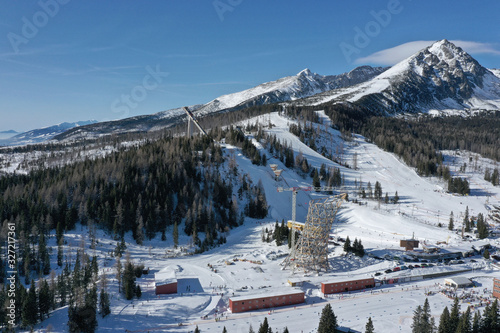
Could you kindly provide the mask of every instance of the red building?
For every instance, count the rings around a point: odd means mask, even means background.
[[[270,293],[263,295],[248,295],[229,298],[229,307],[232,313],[242,312],[260,309],[276,307],[303,303],[305,300],[305,293],[301,291],[283,291],[285,292]]]
[[[171,269],[168,267],[155,274],[155,294],[168,294],[177,293],[177,281],[176,277],[175,270]]]
[[[493,285],[493,296],[498,299],[500,299],[500,279],[494,278]]]
[[[373,277],[370,278],[335,282],[323,283],[321,285],[321,289],[322,293],[327,294],[339,293],[351,291],[360,290],[368,288],[372,288],[376,285]]]

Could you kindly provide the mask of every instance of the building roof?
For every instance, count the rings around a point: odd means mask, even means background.
[[[457,276],[459,277],[446,278],[445,281],[447,280],[458,286],[466,286],[472,284],[471,280],[468,278],[461,276]]]
[[[339,276],[332,278],[331,278],[327,281],[322,282],[322,284],[326,284],[346,282],[354,282],[363,280],[374,279],[372,276],[368,275],[358,275],[360,276],[348,277],[350,276],[345,276],[343,277]]]
[[[176,274],[176,270],[169,266],[165,268],[156,273],[155,274],[155,286],[163,285],[177,282]]]
[[[288,289],[277,290],[264,293],[252,294],[244,295],[233,297],[230,298],[231,301],[240,301],[258,299],[270,297],[275,297],[292,295],[301,294],[305,294],[303,290],[297,289],[292,289],[286,288]]]

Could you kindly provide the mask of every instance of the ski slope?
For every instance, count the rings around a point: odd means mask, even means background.
[[[332,268],[328,273],[305,273],[299,270],[282,269],[280,264],[288,253],[288,247],[262,242],[261,235],[265,228],[273,229],[275,221],[291,219],[292,192],[277,192],[277,187],[311,186],[312,179],[287,169],[278,159],[271,156],[267,164],[276,163],[283,171],[283,178],[277,182],[269,166],[255,166],[234,146],[222,144],[226,155],[234,155],[239,171],[248,175],[255,185],[261,180],[269,206],[269,217],[261,220],[246,218],[244,225],[228,232],[226,244],[194,256],[189,237],[183,234],[180,238],[181,248],[174,249],[171,237],[163,242],[158,237],[139,247],[129,234],[125,239],[133,262],[150,267],[150,273],[137,280],[143,293],[142,298],[127,301],[118,292],[114,259],[107,254],[117,245],[104,232],[98,231],[99,243],[95,251],[103,274],[108,276],[113,314],[99,321],[98,332],[192,332],[197,325],[202,332],[222,332],[224,325],[229,333],[248,332],[250,324],[256,331],[266,316],[274,332],[281,332],[286,325],[290,332],[315,332],[322,308],[330,302],[341,326],[361,332],[370,316],[377,332],[411,332],[412,313],[428,297],[436,323],[445,305],[451,307],[452,300],[441,294],[426,296],[427,291],[439,291],[444,278],[426,279],[409,283],[386,285],[369,290],[327,297],[319,293],[321,282],[366,277],[399,265],[395,260],[376,260],[369,256],[361,258],[344,254],[340,246],[330,248],[330,264]],[[275,113],[251,119],[241,124],[258,123],[275,125],[265,130],[293,148],[295,154],[302,153],[311,166],[319,168],[322,163],[340,169],[345,176],[345,185],[338,191],[347,191],[350,201],[343,204],[332,231],[337,236],[361,239],[367,254],[379,256],[404,254],[398,241],[412,236],[429,244],[448,241],[442,248],[468,250],[473,243],[462,240],[458,232],[450,231],[446,228],[450,212],[454,213],[456,224],[460,225],[460,217],[467,206],[471,215],[479,213],[487,214],[492,206],[500,204],[500,189],[482,180],[480,172],[471,169],[461,174],[471,180],[471,196],[465,197],[445,193],[442,180],[421,177],[392,154],[386,153],[357,134],[351,142],[342,140],[340,133],[328,126],[328,119],[320,112],[325,124],[313,124],[321,134],[317,146],[328,145],[329,150],[341,152],[343,161],[351,165],[356,153],[358,166],[356,170],[338,165],[310,148],[289,132],[288,127],[293,121]],[[306,295],[306,303],[294,306],[234,314],[227,311],[229,297],[264,293],[291,289],[287,282],[288,278],[299,278],[307,281],[302,288]],[[467,259],[463,265],[423,268],[378,276],[382,278],[418,276],[429,272],[436,273],[448,271],[472,270],[461,275],[472,277],[480,289],[492,290],[492,278],[499,275],[499,271],[478,256],[475,263]],[[178,294],[158,296],[154,294],[154,273],[168,266],[178,269]],[[373,188],[376,181],[381,182],[383,193],[388,192],[391,198],[397,190],[400,198],[399,204],[386,204],[359,198],[355,186],[369,181]],[[67,332],[67,307],[54,311],[49,318],[35,328],[40,332],[44,331],[49,324],[53,332]],[[88,229],[80,227],[66,235],[65,252],[75,253],[79,244],[87,242]],[[324,196],[320,193],[298,192],[297,220],[305,222],[309,200]],[[449,166],[458,165],[468,158],[467,154],[457,155],[453,152],[444,152]],[[494,165],[487,159],[478,159],[479,166]],[[254,140],[256,147],[264,152],[263,144]],[[489,239],[491,245],[500,245],[497,239]],[[353,203],[356,198],[363,204]]]

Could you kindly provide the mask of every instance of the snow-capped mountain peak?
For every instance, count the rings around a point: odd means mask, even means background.
[[[310,76],[314,74],[309,70],[311,69],[307,68],[303,70],[298,73],[297,76],[302,76],[300,75],[306,76]]]
[[[362,105],[376,113],[385,114],[391,114],[403,112],[422,112],[452,110],[464,111],[485,110],[500,110],[500,78],[479,64],[476,60],[463,50],[447,40],[443,39],[434,43],[395,65],[386,71],[365,82],[353,87],[331,91],[319,96],[312,97],[306,104],[320,104],[326,102],[348,102]]]

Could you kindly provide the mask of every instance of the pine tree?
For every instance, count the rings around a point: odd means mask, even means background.
[[[469,210],[467,205],[463,221],[465,228],[465,232],[469,232],[471,231],[469,215]]]
[[[103,318],[107,316],[107,315],[111,313],[110,307],[110,303],[109,294],[103,289],[101,289],[100,296],[99,307],[99,311],[101,315]]]
[[[488,227],[485,221],[484,222],[484,217],[482,213],[479,213],[478,216],[477,221],[477,225],[478,237],[481,239],[487,238],[489,234],[488,229]]]
[[[491,305],[487,305],[484,310],[481,323],[481,332],[500,332],[500,320],[498,310],[498,300],[496,299]]]
[[[328,333],[335,332],[335,331],[337,327],[337,319],[332,309],[330,304],[328,304],[323,308],[317,332],[320,333]]]
[[[269,326],[268,322],[267,317],[265,317],[263,323],[262,322],[259,328],[258,333],[268,333],[270,327]]]
[[[314,169],[313,174],[314,172],[313,176],[313,180],[312,183],[313,187],[321,187],[320,179],[319,177],[318,170],[316,169]]]
[[[25,327],[32,326],[36,324],[38,319],[38,305],[35,284],[34,280],[32,278],[30,287],[27,296],[24,301],[22,305],[22,325]]]
[[[448,228],[451,232],[454,228],[454,220],[453,211],[451,211],[449,221]]]
[[[460,318],[456,331],[456,333],[470,333],[472,332],[471,321],[470,307],[468,307],[466,311]]]
[[[198,329],[198,324],[195,328],[194,333],[200,333],[201,332],[199,328]]]
[[[389,197],[387,192],[386,192],[384,200],[384,203],[387,204],[389,203]]]
[[[412,333],[424,333],[423,328],[422,315],[423,311],[421,306],[419,304],[413,314],[413,321],[411,326],[412,330]]]
[[[49,286],[46,280],[42,279],[39,284],[40,284],[38,300],[38,304],[40,316],[40,319],[43,321],[47,315],[47,319],[51,306],[51,292],[49,288]]]
[[[375,199],[380,200],[381,200],[382,196],[382,188],[380,182],[376,181],[375,186],[374,193]]]
[[[434,332],[435,328],[434,321],[432,317],[431,318],[430,306],[427,298],[426,297],[422,311],[422,325],[423,331],[421,332],[430,333]]]
[[[345,241],[344,246],[343,248],[345,252],[351,252],[352,248],[351,247],[351,243],[349,237],[350,236],[347,236]]]
[[[137,298],[141,298],[142,294],[142,289],[141,291],[140,285],[136,285],[135,294]]]
[[[354,241],[352,244],[351,251],[355,254],[357,254],[357,250],[359,249],[359,243],[356,237]]]
[[[365,333],[374,333],[374,327],[371,317],[369,317],[365,327]]]
[[[287,327],[285,327],[283,331],[283,333],[289,333],[289,331]]]
[[[226,328],[224,325],[222,333],[228,333]]]
[[[453,305],[450,312],[450,316],[449,325],[450,329],[449,332],[455,332],[459,323],[460,315],[459,301],[457,297],[455,297]]]
[[[500,332],[500,320],[498,303],[498,299],[495,299],[491,307],[490,308],[490,313],[492,325],[492,327],[496,332]]]
[[[365,253],[364,248],[361,242],[361,240],[357,240],[357,238],[356,237],[354,243],[353,241],[353,245],[351,248],[351,252],[358,256],[363,257]]]
[[[393,203],[396,204],[398,203],[400,198],[399,197],[398,192],[396,191],[393,199]]]
[[[135,279],[136,279],[134,271],[134,266],[130,260],[130,256],[127,252],[127,257],[123,274],[123,290],[125,294],[126,299],[128,300],[132,299],[135,295],[136,286],[135,285]]]
[[[98,324],[97,320],[96,309],[94,301],[97,293],[92,290],[91,292],[85,296],[85,303],[80,305],[76,304],[69,307],[68,312],[68,329],[70,333],[81,333],[79,332],[91,333],[95,332]]]
[[[490,254],[488,249],[485,249],[483,253],[483,257],[486,259],[490,259]]]
[[[472,333],[482,333],[480,332],[481,326],[480,327],[481,322],[481,316],[479,310],[477,313],[476,311],[473,318],[472,329]]]
[[[498,168],[495,168],[492,173],[490,181],[495,186],[499,185],[500,181],[500,174]]]
[[[438,333],[455,333],[450,331],[450,314],[448,308],[449,307],[445,307],[440,317],[439,325],[438,329]]]

